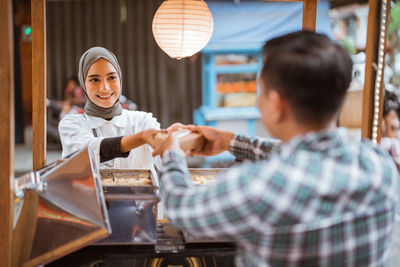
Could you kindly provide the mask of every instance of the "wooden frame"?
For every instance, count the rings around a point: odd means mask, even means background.
[[[33,0],[31,4],[32,30],[32,108],[32,115],[33,143],[32,151],[33,153],[33,171],[46,165],[46,87],[46,15],[45,11],[46,5],[45,0]]]
[[[0,97],[0,147],[1,154],[0,161],[0,166],[1,170],[0,175],[0,231],[0,266],[11,266],[11,251],[13,212],[13,192],[11,189],[13,184],[14,170],[14,79],[14,61],[13,38],[12,0],[0,0],[0,66],[0,77],[2,92],[2,97]]]
[[[0,245],[0,266],[11,266],[11,246],[12,212],[13,157],[14,149],[14,120],[13,55],[12,0],[0,0],[0,28],[2,33],[0,38],[0,53],[2,59],[0,63],[0,78],[4,85],[3,96],[0,100],[0,148],[2,152],[0,163],[2,170],[0,177],[1,186],[0,203],[0,237],[2,241]],[[33,128],[34,132],[33,141],[33,170],[44,166],[46,162],[46,81],[46,38],[45,27],[46,23],[45,0],[32,0],[32,34],[33,62],[32,66],[33,80]],[[366,80],[364,93],[362,137],[370,137],[373,110],[374,76],[373,63],[376,59],[377,49],[378,16],[376,11],[379,7],[380,0],[370,0],[370,12],[368,26],[367,49]],[[303,0],[303,29],[315,30],[316,24],[316,14],[317,0]]]
[[[380,10],[381,0],[370,0],[369,4],[368,27],[367,32],[366,55],[365,80],[363,93],[362,126],[362,138],[372,138],[372,129],[374,113],[374,107],[375,81],[377,72],[377,68],[376,64],[378,56],[378,44],[380,21]],[[383,102],[384,80],[382,75],[379,91],[380,98],[379,101],[378,122],[382,122]],[[378,123],[378,134],[377,141],[380,142],[381,132],[381,123]],[[387,7],[386,16],[388,17],[390,13],[390,0],[388,0],[386,5]],[[384,41],[386,42],[386,37]]]
[[[303,11],[302,26],[303,30],[309,30],[314,31],[316,30],[316,26],[317,6],[317,0],[304,0],[303,5]]]

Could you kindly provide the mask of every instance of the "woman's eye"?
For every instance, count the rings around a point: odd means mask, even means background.
[[[109,80],[114,80],[118,78],[115,76],[111,76],[110,75]]]
[[[88,81],[92,82],[96,82],[100,80],[97,78],[93,78]]]

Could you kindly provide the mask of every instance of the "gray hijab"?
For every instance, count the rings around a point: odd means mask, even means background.
[[[97,105],[89,98],[85,85],[85,80],[89,69],[91,65],[99,59],[102,58],[107,60],[114,66],[118,73],[121,85],[120,86],[120,95],[122,91],[122,77],[121,70],[116,57],[112,52],[102,47],[93,47],[86,51],[81,57],[79,63],[79,70],[78,75],[80,84],[85,94],[88,99],[84,109],[86,114],[90,116],[100,117],[104,119],[110,119],[121,114],[122,112],[122,108],[119,102],[119,97],[117,100],[110,108],[103,108]]]

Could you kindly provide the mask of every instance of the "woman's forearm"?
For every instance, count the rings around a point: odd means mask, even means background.
[[[100,145],[100,162],[104,162],[113,159],[117,157],[128,157],[131,150],[145,144],[151,144],[152,139],[154,134],[158,130],[149,129],[144,131],[134,134],[124,136],[108,138],[103,139]]]
[[[125,158],[129,156],[129,152],[122,153],[120,150],[120,145],[122,137],[120,136],[121,137],[116,137],[106,138],[102,139],[100,146],[100,163],[111,160],[118,157],[123,157]]]
[[[127,152],[146,143],[145,139],[143,135],[143,132],[139,132],[139,133],[123,136],[120,143],[120,151],[123,153]]]

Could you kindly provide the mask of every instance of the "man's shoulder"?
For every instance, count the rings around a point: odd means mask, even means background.
[[[365,139],[360,142],[359,141],[360,154],[364,157],[377,157],[381,159],[382,160],[387,161],[385,160],[393,161],[393,160],[388,151],[381,147],[377,144],[373,143],[370,139]]]
[[[358,159],[358,166],[362,172],[364,176],[369,176],[371,179],[371,183],[376,184],[380,181],[379,185],[383,188],[387,188],[382,185],[390,187],[397,188],[399,177],[399,173],[393,158],[388,152],[377,144],[374,143],[370,140],[362,140],[358,145],[359,152]]]

